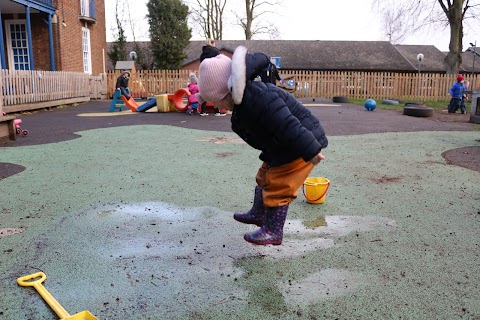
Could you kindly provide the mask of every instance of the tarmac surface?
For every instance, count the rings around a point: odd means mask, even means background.
[[[0,144],[0,277],[0,319],[53,319],[57,317],[34,289],[21,287],[15,282],[18,277],[42,271],[48,276],[43,285],[71,315],[87,310],[101,319],[480,319],[480,126],[468,122],[467,116],[438,114],[431,118],[416,118],[381,109],[369,113],[359,106],[303,100],[325,127],[330,143],[324,151],[326,158],[311,174],[326,177],[332,182],[325,204],[315,205],[307,203],[301,189],[296,200],[290,207],[283,244],[279,246],[254,246],[243,241],[243,234],[256,227],[236,223],[232,217],[234,211],[248,210],[251,206],[259,153],[241,141],[230,129],[230,116],[189,116],[183,113],[107,113],[110,101],[95,101],[72,107],[21,114],[22,126],[30,135]]]

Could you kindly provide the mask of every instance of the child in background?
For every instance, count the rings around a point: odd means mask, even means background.
[[[129,100],[131,96],[130,95],[127,90],[128,88],[129,83],[130,73],[129,71],[123,71],[121,75],[117,78],[116,86],[116,90],[120,90],[122,95],[125,96],[126,99]]]
[[[187,110],[187,114],[191,115],[194,113],[198,113],[198,101],[196,95],[199,92],[198,87],[198,80],[195,74],[196,73],[190,73],[190,82],[188,85],[188,89],[190,93],[190,96],[188,97],[189,105]]]
[[[214,108],[215,114],[215,116],[224,116],[227,114],[223,112],[218,108]]]
[[[269,64],[260,74],[261,80],[265,83],[271,83],[276,85],[276,81],[282,81],[282,79],[279,74],[278,70],[275,65],[276,64],[270,63]]]
[[[449,91],[449,93],[452,97],[449,104],[448,109],[448,113],[456,113],[456,111],[460,108],[461,108],[463,97],[464,99],[464,78],[462,75],[458,75],[457,78],[457,82],[453,84],[453,85]],[[462,113],[466,113],[464,109],[462,109]]]
[[[270,62],[270,58],[262,53],[248,53],[245,47],[241,46],[235,49],[232,59],[222,54],[212,55],[204,59],[200,65],[198,102],[212,101],[218,109],[223,108],[233,111],[231,119],[232,130],[252,147],[261,151],[260,158],[263,162],[256,175],[257,186],[255,188],[253,206],[249,211],[234,213],[234,219],[242,223],[258,225],[260,229],[244,234],[244,240],[257,245],[281,245],[283,237],[283,230],[289,205],[297,196],[298,190],[310,173],[313,167],[325,159],[321,151],[328,143],[325,133],[317,118],[292,95],[272,84],[254,80]]]
[[[214,57],[220,54],[220,50],[219,49],[215,47],[215,41],[211,39],[208,39],[206,45],[202,47],[202,53],[200,57],[200,61],[201,63],[204,59]],[[206,111],[206,107],[207,103],[205,100],[202,104],[202,110],[200,114],[202,116],[207,116],[208,114]],[[215,107],[214,108],[215,116],[225,116],[226,114],[222,112],[219,108]]]

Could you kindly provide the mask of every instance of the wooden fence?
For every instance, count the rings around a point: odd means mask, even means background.
[[[416,73],[365,72],[293,71],[282,71],[281,76],[286,79],[294,79],[295,85],[295,95],[300,98],[331,98],[335,96],[345,96],[355,99],[390,99],[441,100],[449,100],[448,91],[456,80],[456,75],[421,73],[420,76]],[[130,87],[135,97],[145,97],[174,92],[179,89],[187,87],[189,80],[189,74],[197,71],[189,70],[140,70],[135,73],[130,80]],[[116,79],[122,73],[119,71],[109,71],[107,75],[107,94],[110,99],[114,95]],[[473,76],[465,74],[465,78],[470,84],[475,83],[476,88],[480,85],[479,74]]]
[[[106,99],[107,97],[107,79],[106,74],[102,73],[102,74],[96,76],[92,75],[89,76],[90,99]]]
[[[4,112],[14,112],[37,109],[41,108],[86,101],[93,99],[107,98],[106,90],[107,86],[106,75],[92,76],[84,73],[74,72],[52,71],[25,71],[4,69],[0,71],[0,81],[2,89],[1,104]]]
[[[181,88],[186,88],[190,80],[189,74],[196,71],[184,70],[142,70],[137,72],[129,79],[129,86],[134,97],[148,97],[168,93],[172,93]],[[115,70],[117,71],[108,71],[107,76],[107,95],[110,99],[113,96],[117,79],[121,75],[121,71]]]

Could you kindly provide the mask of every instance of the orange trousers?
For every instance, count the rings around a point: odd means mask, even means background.
[[[263,200],[265,207],[275,207],[287,205],[297,198],[298,190],[302,185],[314,167],[312,163],[306,162],[301,158],[299,158],[287,164],[276,167],[269,167],[268,163],[264,162],[257,172],[256,181],[258,186],[262,188]]]

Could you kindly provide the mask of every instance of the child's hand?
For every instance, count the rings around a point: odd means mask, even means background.
[[[321,153],[323,152],[319,152],[318,154],[313,157],[313,158],[309,160],[313,165],[317,165],[318,164],[323,160],[325,159],[325,156]]]

